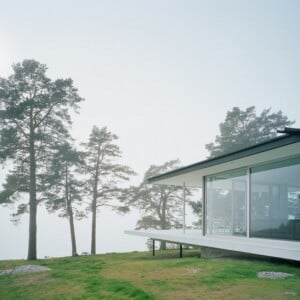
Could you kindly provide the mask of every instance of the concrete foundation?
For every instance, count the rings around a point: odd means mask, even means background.
[[[245,256],[245,253],[220,249],[207,247],[201,247],[201,258],[215,258],[228,257],[232,257]]]

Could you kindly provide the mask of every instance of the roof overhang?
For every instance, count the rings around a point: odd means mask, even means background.
[[[203,161],[162,174],[149,178],[148,179],[148,183],[154,184],[171,185],[179,186],[184,184],[191,187],[202,187],[202,178],[205,176],[223,172],[234,169],[251,167],[268,162],[285,159],[298,156],[300,155],[300,134],[294,134],[292,135],[287,135],[272,139],[262,143],[227,154]]]

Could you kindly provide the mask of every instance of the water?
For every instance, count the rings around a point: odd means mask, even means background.
[[[145,238],[131,236],[123,234],[125,229],[134,229],[138,216],[138,212],[134,211],[124,216],[120,216],[108,208],[104,208],[97,217],[97,253],[139,251],[143,251],[147,250]],[[53,257],[70,256],[71,252],[71,245],[68,221],[58,217],[54,214],[48,214],[43,207],[39,207],[38,212],[37,244],[38,258]],[[1,241],[0,248],[0,259],[24,259],[27,257],[28,237],[28,214],[23,216],[19,225],[13,225],[10,221],[10,214],[12,211],[7,208],[0,207],[0,237]],[[91,222],[90,218],[75,222],[78,255],[84,252],[90,252]]]

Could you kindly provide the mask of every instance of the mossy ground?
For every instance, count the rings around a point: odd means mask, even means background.
[[[205,259],[199,257],[196,251],[186,251],[183,259],[178,258],[178,251],[173,250],[164,252],[157,252],[157,257],[152,257],[150,252],[137,252],[122,254],[110,254],[69,258],[60,258],[40,260],[33,263],[51,268],[50,272],[0,276],[0,299],[55,299],[59,300],[68,299],[201,299],[300,299],[300,270],[299,266],[281,262],[269,262],[260,260],[231,258]],[[296,275],[282,280],[260,279],[255,275],[260,271],[276,271],[292,273]],[[28,263],[26,261],[17,260],[13,261],[0,261],[0,269],[7,269]]]

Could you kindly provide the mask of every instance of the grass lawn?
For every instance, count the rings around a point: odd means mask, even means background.
[[[91,256],[84,256],[72,258],[60,258],[40,260],[32,263],[49,267],[51,271],[39,273],[0,276],[0,299],[18,299],[22,300],[53,299],[183,299],[254,299],[258,300],[265,299],[300,299],[300,268],[286,263],[270,262],[258,260],[250,260],[233,258],[203,259],[197,257],[195,251],[185,251],[182,259],[178,258],[178,251],[161,252],[157,251],[157,257],[152,257],[150,252],[138,252],[122,254],[110,254]],[[260,279],[255,276],[260,271],[276,271],[293,273],[295,276],[280,280]],[[28,263],[27,261],[15,260],[0,261],[0,269],[7,269]]]

